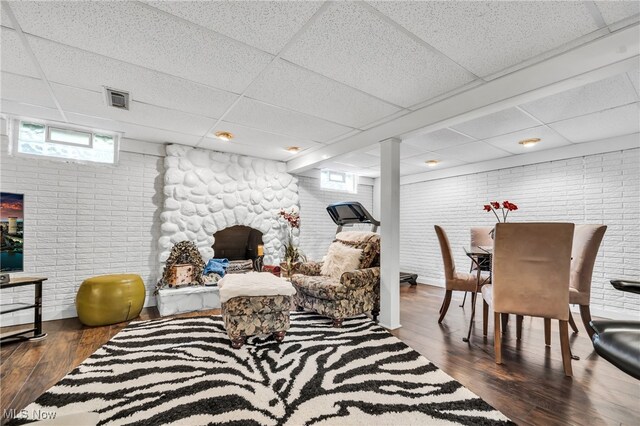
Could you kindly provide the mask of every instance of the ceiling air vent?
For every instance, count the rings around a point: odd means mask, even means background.
[[[115,108],[129,110],[129,93],[124,91],[107,88],[105,88],[107,104]]]

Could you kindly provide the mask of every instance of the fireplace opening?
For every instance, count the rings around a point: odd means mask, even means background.
[[[260,231],[247,226],[237,225],[220,230],[214,234],[214,243],[212,247],[214,251],[215,258],[226,258],[231,261],[250,260],[254,262],[258,257],[258,246],[263,244],[262,237],[264,235]]]

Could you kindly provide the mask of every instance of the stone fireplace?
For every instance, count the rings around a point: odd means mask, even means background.
[[[168,145],[165,160],[164,193],[165,197],[164,208],[161,214],[160,261],[166,260],[173,245],[181,241],[194,241],[206,262],[214,256],[232,258],[229,254],[222,255],[218,250],[239,255],[240,248],[219,248],[218,237],[223,245],[235,239],[232,234],[217,234],[220,230],[249,228],[259,232],[264,248],[264,264],[278,264],[283,254],[283,245],[287,237],[287,229],[279,214],[281,209],[299,209],[299,202],[297,178],[287,173],[285,163],[176,145]],[[249,233],[245,253],[251,254],[258,235]],[[298,240],[297,229],[293,242]]]

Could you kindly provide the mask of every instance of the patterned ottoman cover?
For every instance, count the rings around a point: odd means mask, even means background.
[[[222,315],[227,333],[232,342],[232,347],[237,349],[242,346],[247,336],[273,333],[276,341],[282,341],[290,324],[289,314],[292,306],[292,297],[295,291],[291,283],[270,273],[264,273],[252,272],[252,273],[237,275],[233,274],[227,275],[219,281],[220,297],[222,304]]]

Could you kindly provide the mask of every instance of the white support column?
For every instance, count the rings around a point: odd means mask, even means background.
[[[381,142],[380,215],[381,254],[380,325],[390,329],[400,328],[399,280],[400,208],[399,209],[400,198],[399,194],[400,188],[400,139],[391,138]]]

